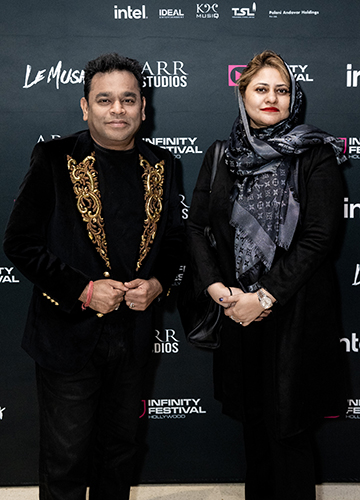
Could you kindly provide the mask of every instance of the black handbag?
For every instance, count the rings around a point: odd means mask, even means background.
[[[204,293],[199,296],[195,294],[193,275],[190,263],[186,267],[180,288],[177,303],[180,317],[187,341],[195,346],[210,349],[217,349],[220,345],[220,334],[222,326],[223,307],[214,301],[208,294]],[[222,156],[225,148],[225,141],[216,141],[210,183],[210,192],[215,178],[219,160]],[[210,228],[206,227],[204,232],[211,247],[216,251],[216,243]]]

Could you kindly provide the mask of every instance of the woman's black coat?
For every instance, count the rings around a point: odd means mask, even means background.
[[[338,415],[345,407],[343,363],[339,339],[341,335],[340,308],[337,285],[332,262],[332,253],[337,242],[339,226],[342,218],[343,190],[341,175],[331,146],[313,147],[300,156],[298,186],[301,210],[300,219],[293,241],[288,251],[277,251],[272,269],[259,281],[278,301],[269,317],[261,322],[255,322],[245,328],[225,317],[222,335],[222,346],[215,352],[214,367],[215,396],[223,402],[223,411],[244,420],[249,413],[244,410],[244,380],[258,354],[252,352],[261,346],[261,366],[264,393],[259,396],[269,422],[278,438],[294,435],[307,427],[319,417]],[[209,187],[214,149],[214,143],[206,153],[193,196],[188,223],[188,234],[197,290],[199,294],[214,282],[221,282],[228,286],[236,287],[234,252],[234,230],[229,223],[231,208],[230,193],[235,179],[221,159],[211,193]],[[217,245],[216,255],[210,248],[204,235],[205,226],[211,226]]]

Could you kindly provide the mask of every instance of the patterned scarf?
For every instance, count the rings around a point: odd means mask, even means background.
[[[250,129],[248,118],[241,94],[238,92],[239,107],[240,113],[234,124],[225,148],[225,162],[236,178],[232,193],[233,207],[230,222],[235,228],[234,248],[237,280],[245,291],[254,291],[259,288],[258,279],[271,268],[277,247],[287,250],[291,244],[299,218],[300,210],[297,185],[299,156],[310,148],[323,144],[329,143],[333,149],[339,165],[346,160],[342,141],[310,125],[298,125],[301,116],[303,104],[303,94],[288,65],[286,65],[291,81],[290,113],[288,118],[273,126],[259,129]]]

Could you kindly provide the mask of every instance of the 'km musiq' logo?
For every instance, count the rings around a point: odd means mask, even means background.
[[[217,11],[218,7],[219,7],[217,3],[199,3],[197,4],[196,13],[196,18],[210,18],[217,19],[219,18],[219,14]]]

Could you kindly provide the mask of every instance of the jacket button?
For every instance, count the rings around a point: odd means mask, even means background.
[[[109,278],[110,277],[110,273],[106,271],[103,273],[103,274],[105,278]]]

